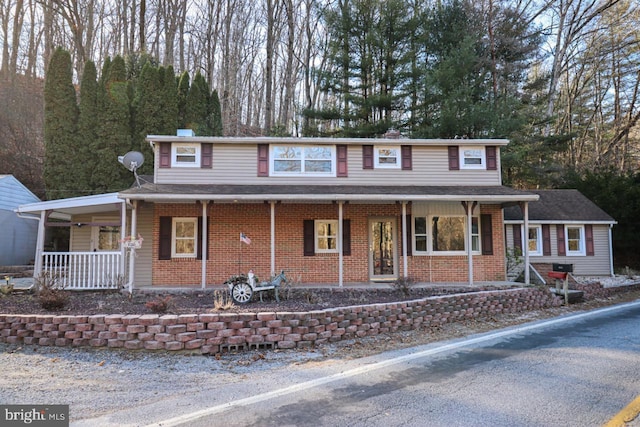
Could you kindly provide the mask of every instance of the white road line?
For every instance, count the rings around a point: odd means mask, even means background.
[[[640,306],[640,301],[633,302],[557,318],[551,320],[526,324],[522,326],[518,326],[468,339],[405,355],[342,372],[258,395],[236,400],[212,407],[150,424],[146,427],[166,427],[177,426],[209,416],[223,412],[235,407],[245,406],[309,389],[326,384],[417,359],[467,347],[477,344],[525,332],[587,317],[594,316],[631,307]]]

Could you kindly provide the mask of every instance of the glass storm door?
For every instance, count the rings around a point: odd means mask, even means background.
[[[395,236],[395,218],[369,219],[369,240],[370,244],[369,257],[369,272],[371,280],[392,280],[397,278],[396,263]]]

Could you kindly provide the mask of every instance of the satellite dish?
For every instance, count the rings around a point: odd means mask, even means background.
[[[144,157],[142,153],[135,151],[131,151],[122,156],[118,156],[118,161],[122,164],[129,170],[133,172],[136,180],[137,186],[140,187],[139,178],[136,171],[144,162]]]

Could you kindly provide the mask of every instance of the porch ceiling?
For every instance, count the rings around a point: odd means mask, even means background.
[[[503,186],[366,186],[344,185],[202,185],[180,184],[145,184],[139,188],[131,188],[119,193],[121,199],[142,200],[157,202],[185,202],[203,200],[224,202],[247,201],[356,201],[385,202],[400,201],[474,201],[490,203],[505,203],[538,200],[538,195],[530,192],[522,191]]]

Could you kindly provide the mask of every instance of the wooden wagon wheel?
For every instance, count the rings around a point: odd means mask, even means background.
[[[240,304],[244,304],[248,303],[251,299],[253,295],[253,289],[248,283],[244,282],[236,283],[232,288],[231,295],[234,302]]]

